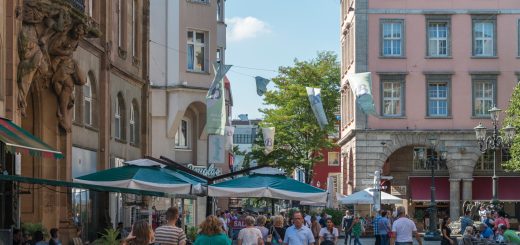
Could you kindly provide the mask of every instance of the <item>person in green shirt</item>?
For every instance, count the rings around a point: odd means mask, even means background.
[[[507,229],[505,225],[502,224],[498,226],[499,230],[503,231],[503,234],[504,242],[509,243],[516,244],[520,244],[520,238],[516,233],[515,231],[508,229]]]
[[[207,217],[205,221],[199,226],[201,230],[196,239],[193,245],[231,245],[232,243],[231,241],[223,231],[222,229],[222,225],[216,216],[211,215]]]

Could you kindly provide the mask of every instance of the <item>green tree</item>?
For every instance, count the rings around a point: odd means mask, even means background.
[[[261,131],[256,139],[251,154],[251,159],[257,159],[259,163],[277,166],[285,169],[289,172],[297,168],[304,168],[306,175],[306,182],[309,183],[312,177],[312,168],[315,163],[324,159],[318,152],[323,149],[331,149],[335,144],[327,136],[336,130],[335,126],[337,121],[335,113],[339,105],[340,68],[336,55],[331,52],[319,52],[316,59],[308,61],[301,61],[295,60],[294,65],[289,67],[280,67],[278,76],[272,79],[276,89],[266,92],[263,103],[269,107],[259,110],[265,115],[261,127],[270,126],[276,129],[274,150],[266,156],[263,152],[263,141]],[[321,88],[321,97],[328,124],[326,128],[320,129],[310,105],[305,87]]]
[[[506,111],[506,117],[502,125],[506,125],[510,124],[517,129],[520,128],[520,118],[517,116],[520,115],[520,86],[517,85],[513,91],[509,106]],[[512,171],[520,171],[520,138],[517,136],[515,136],[514,140],[509,152],[511,157],[508,161],[503,164],[504,169]]]

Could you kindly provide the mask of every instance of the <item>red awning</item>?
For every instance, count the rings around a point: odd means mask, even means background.
[[[472,190],[472,199],[475,201],[488,201],[492,199],[492,178],[488,176],[484,177],[474,177]]]
[[[431,200],[431,193],[430,189],[431,185],[431,177],[422,176],[420,177],[409,177],[409,184],[411,193],[411,197],[413,201],[427,201]],[[449,177],[435,177],[435,197],[436,201],[450,201],[450,196]]]
[[[501,201],[516,201],[516,202],[520,200],[520,192],[518,188],[520,184],[520,177],[516,176],[510,176],[512,177],[507,176],[509,177],[499,177],[498,180],[498,199]]]

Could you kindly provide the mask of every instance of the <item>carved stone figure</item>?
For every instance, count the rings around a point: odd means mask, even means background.
[[[84,13],[65,3],[43,0],[25,0],[22,13],[22,28],[18,38],[18,49],[20,60],[18,67],[17,81],[18,85],[18,106],[22,115],[25,116],[27,105],[26,100],[31,87],[36,85],[40,88],[47,89],[52,88],[58,98],[58,108],[57,115],[59,119],[59,126],[67,132],[71,130],[71,122],[70,111],[74,104],[73,91],[74,85],[84,85],[86,81],[83,73],[72,58],[73,53],[77,48],[81,39],[85,37],[98,37],[99,33],[90,26]]]
[[[51,83],[54,90],[58,97],[58,114],[60,126],[68,132],[70,132],[71,125],[69,113],[74,104],[73,90],[75,85],[84,85],[86,81],[84,74],[76,63],[72,58],[73,53],[79,45],[79,41],[85,36],[85,25],[81,23],[76,23],[72,29],[65,33],[58,33],[49,46],[49,52],[54,73],[51,79]]]

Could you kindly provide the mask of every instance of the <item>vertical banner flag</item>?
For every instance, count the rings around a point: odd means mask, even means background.
[[[365,73],[347,74],[347,79],[351,86],[353,93],[355,94],[357,103],[366,114],[370,114],[374,115],[376,114],[375,107],[371,91],[372,87],[371,86],[372,83],[370,71]]]
[[[266,128],[262,128],[262,130],[264,142],[265,149],[264,150],[264,154],[267,155],[274,150],[274,142],[275,128],[273,127],[268,127]]]
[[[256,82],[257,93],[260,97],[261,96],[267,91],[267,85],[269,84],[270,80],[267,79],[259,76],[256,76],[255,78]]]
[[[207,115],[206,130],[208,134],[220,135],[224,135],[226,118],[224,92],[224,77],[231,67],[231,65],[225,65],[218,63],[214,64],[215,77],[210,87],[206,97]]]
[[[326,116],[324,110],[321,98],[321,89],[319,88],[306,87],[307,92],[311,107],[317,119],[319,125],[321,129],[324,129],[327,124],[328,124]]]
[[[225,135],[226,139],[225,148],[226,150],[231,151],[233,148],[233,140],[234,130],[235,128],[231,126],[226,126],[225,129]]]

